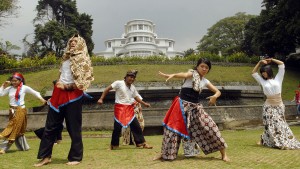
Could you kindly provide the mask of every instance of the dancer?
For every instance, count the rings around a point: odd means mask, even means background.
[[[283,62],[279,60],[271,58],[268,58],[261,60],[257,63],[252,72],[253,78],[263,87],[263,91],[267,98],[263,106],[263,112],[262,116],[265,129],[261,136],[261,140],[257,143],[269,147],[283,149],[300,149],[300,142],[296,139],[288,125],[285,119],[284,111],[285,113],[285,107],[282,101],[281,95],[282,91],[282,84],[284,76],[285,70],[285,66]],[[278,72],[274,78],[273,73],[270,63],[274,63],[278,65]],[[257,72],[260,67],[260,76]]]
[[[34,90],[30,87],[25,84],[25,79],[21,73],[15,72],[9,79],[9,81],[5,81],[0,88],[0,96],[9,95],[9,122],[6,128],[0,134],[0,139],[4,139],[1,145],[0,155],[6,153],[14,142],[16,141],[17,148],[20,150],[27,150],[30,148],[27,144],[26,139],[24,135],[27,125],[27,110],[25,107],[25,94],[28,93],[33,95],[37,98],[44,104],[47,103],[40,94],[40,93]],[[23,139],[22,143],[17,143]]]
[[[194,140],[200,147],[204,154],[208,154],[216,151],[220,151],[223,161],[230,161],[225,151],[227,145],[222,137],[220,132],[216,124],[210,116],[205,112],[201,103],[199,103],[199,95],[205,86],[215,94],[209,97],[209,105],[215,105],[217,98],[222,94],[205,76],[211,69],[211,62],[205,58],[200,58],[197,63],[196,67],[194,69],[184,73],[166,74],[159,71],[159,75],[163,77],[168,81],[172,78],[180,78],[185,79],[178,98],[178,95],[174,100],[163,121],[164,130],[161,153],[152,160],[162,159],[163,160],[173,160],[177,158],[179,148],[182,137],[186,139]]]
[[[110,148],[110,150],[118,149],[119,145],[119,138],[121,131],[122,127],[127,128],[129,125],[133,135],[135,143],[136,143],[136,147],[140,147],[148,149],[152,149],[153,147],[146,143],[145,139],[142,132],[142,129],[137,119],[134,114],[133,98],[138,102],[142,104],[147,107],[150,107],[150,104],[145,102],[141,100],[137,91],[133,83],[137,75],[137,70],[131,70],[126,73],[124,80],[119,80],[114,82],[105,89],[102,94],[99,100],[98,99],[98,104],[103,104],[103,100],[110,90],[115,89],[116,91],[115,95],[114,118],[114,129],[112,134],[112,138]]]
[[[33,166],[39,167],[47,164],[51,162],[51,159],[53,147],[56,137],[59,133],[64,119],[65,121],[67,130],[71,138],[71,145],[68,157],[67,165],[76,165],[80,163],[83,157],[82,128],[82,97],[84,96],[84,92],[90,85],[94,79],[93,75],[93,71],[85,40],[77,34],[68,41],[66,49],[62,59],[63,59],[60,71],[59,79],[54,87],[53,93],[49,103],[50,107],[47,116],[44,132],[41,140],[37,158],[41,160]]]

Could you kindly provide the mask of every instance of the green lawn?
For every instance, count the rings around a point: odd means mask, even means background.
[[[116,80],[123,79],[126,71],[130,69],[137,69],[139,72],[137,77],[136,82],[163,82],[166,80],[158,76],[158,71],[161,71],[167,73],[184,72],[193,67],[190,65],[112,65],[110,66],[94,66],[94,72],[95,80],[92,85],[95,87],[104,87]],[[208,79],[212,81],[216,85],[226,85],[234,83],[234,84],[257,85],[257,84],[252,77],[251,74],[253,67],[247,66],[238,67],[233,66],[229,66],[229,67],[213,65],[211,70],[207,76]],[[52,90],[52,81],[58,78],[58,69],[51,69],[38,72],[24,73],[27,85],[43,93],[48,90]],[[300,82],[299,73],[291,70],[286,70],[286,74],[284,79],[283,88],[283,99],[288,100],[292,100],[294,95],[294,90],[296,90],[299,82]],[[40,104],[39,101],[28,95],[26,98],[26,106],[29,107],[37,106]],[[8,105],[8,100],[7,96],[0,98],[0,110],[7,109]],[[3,83],[11,74],[0,75],[0,83]]]
[[[175,161],[171,162],[152,161],[152,158],[160,151],[162,138],[162,135],[152,136],[146,136],[147,142],[154,146],[154,149],[139,149],[132,146],[120,146],[119,150],[111,151],[107,149],[110,143],[110,132],[97,131],[91,132],[84,132],[84,158],[81,164],[77,166],[65,166],[70,145],[70,140],[67,133],[63,132],[63,143],[55,145],[52,158],[52,163],[43,167],[45,169],[60,169],[64,168],[89,169],[112,169],[116,168],[125,169],[139,168],[164,169],[184,169],[189,168],[193,169],[199,168],[208,169],[212,168],[219,169],[233,169],[237,168],[250,169],[268,169],[299,168],[300,164],[300,150],[282,150],[263,147],[255,144],[263,130],[261,129],[252,129],[250,130],[226,130],[221,132],[228,145],[227,153],[232,161],[227,163],[220,160],[220,153],[216,152],[206,156],[201,152],[200,156],[192,158],[186,158],[182,155],[183,151],[181,146],[179,156]],[[31,150],[22,152],[17,150],[14,144],[10,151],[4,155],[0,155],[1,169],[7,169],[15,168],[22,169],[33,168],[32,165],[39,161],[36,159],[39,143],[39,139],[36,138],[32,132],[26,133]],[[296,137],[300,138],[300,126],[293,126],[292,129]],[[104,137],[93,138],[95,135]]]

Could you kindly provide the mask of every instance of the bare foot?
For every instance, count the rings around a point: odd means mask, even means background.
[[[78,161],[70,161],[65,164],[67,165],[77,165],[81,163]]]
[[[222,160],[226,162],[229,162],[230,160],[227,156],[226,154],[223,158],[222,156]]]
[[[34,167],[40,167],[44,165],[46,165],[51,162],[51,158],[47,157],[45,158],[44,158],[39,162],[35,164],[34,163]]]
[[[258,145],[262,145],[261,142],[262,141],[257,141],[256,145],[257,144]]]
[[[161,154],[157,154],[152,160],[154,161],[158,160],[162,160],[162,155]]]
[[[221,149],[220,152],[222,156],[222,160],[226,162],[229,162],[230,160],[227,155],[225,151],[225,147],[224,149]]]

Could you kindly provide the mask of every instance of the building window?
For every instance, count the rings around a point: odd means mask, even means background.
[[[138,39],[138,41],[143,41],[143,37],[139,36]]]
[[[137,25],[133,25],[132,28],[133,26],[133,30],[137,30]]]
[[[133,37],[133,42],[136,42],[137,41],[137,37]]]
[[[149,37],[145,37],[145,41],[148,42],[150,42]]]
[[[169,47],[172,47],[172,42],[169,42]]]
[[[125,44],[125,40],[123,40],[122,39],[121,44]]]
[[[108,42],[107,46],[109,47],[107,48],[111,48],[111,42]]]
[[[143,30],[143,25],[138,25],[138,29],[140,30]]]

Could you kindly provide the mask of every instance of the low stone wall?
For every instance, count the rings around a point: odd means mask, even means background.
[[[218,125],[220,129],[234,129],[244,127],[262,126],[261,113],[262,115],[262,105],[243,105],[241,106],[227,106],[207,107],[203,107],[209,115],[210,114],[213,119]],[[83,110],[83,130],[111,130],[113,127],[113,110],[112,109],[108,110]],[[164,116],[168,109],[166,108],[144,108],[143,111],[145,122],[146,129],[149,128],[158,128],[162,126],[162,121]],[[32,109],[28,109],[28,121],[27,130],[32,130],[37,129],[44,126],[46,118],[47,112],[35,112],[34,113]],[[291,104],[286,104],[286,111],[285,113],[286,119],[294,119],[296,110],[296,106]],[[8,120],[8,111],[3,109],[0,113],[0,128],[2,129],[6,127]]]

